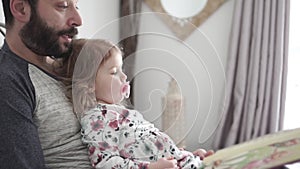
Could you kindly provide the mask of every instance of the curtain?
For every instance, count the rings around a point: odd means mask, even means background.
[[[286,88],[288,49],[289,11],[290,0],[235,0],[235,11],[233,20],[227,65],[225,93],[227,93],[224,110],[216,134],[216,138],[213,143],[215,150],[246,141],[266,134],[275,132],[282,129]]]
[[[131,94],[130,101],[132,105],[133,103],[133,87],[134,83],[133,79],[134,77],[133,70],[135,62],[135,53],[137,48],[138,42],[138,37],[140,21],[140,16],[142,1],[140,0],[121,0],[120,3],[120,18],[121,16],[120,23],[120,45],[123,49],[124,55],[124,64],[125,72],[127,75],[129,80],[131,80]]]

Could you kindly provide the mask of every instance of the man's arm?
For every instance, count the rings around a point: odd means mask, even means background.
[[[4,75],[2,70],[2,75],[0,75],[0,126],[0,144],[1,142],[0,151],[0,168],[7,169],[40,169],[45,168],[44,164],[44,160],[42,150],[39,140],[38,134],[37,127],[33,122],[33,112],[35,107],[34,90],[30,82],[22,79],[27,79],[24,76],[20,78],[15,74],[11,74],[7,71]]]

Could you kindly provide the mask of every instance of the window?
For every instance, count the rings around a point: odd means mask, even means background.
[[[291,0],[290,3],[290,21],[289,44],[289,55],[288,68],[287,85],[286,106],[285,110],[284,129],[289,129],[296,128],[300,127],[300,73],[299,75],[300,69],[300,24],[299,20],[300,12],[299,8],[300,6],[300,1],[298,0]]]

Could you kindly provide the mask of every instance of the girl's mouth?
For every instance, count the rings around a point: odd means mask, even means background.
[[[124,98],[129,98],[130,92],[130,87],[129,82],[127,82],[123,84],[121,88],[121,92],[122,96],[126,97]]]

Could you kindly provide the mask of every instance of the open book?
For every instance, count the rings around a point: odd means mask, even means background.
[[[277,166],[281,166],[290,163],[300,161],[300,128],[296,129],[286,130],[271,134],[260,137],[249,141],[226,148],[219,150],[213,155],[208,157],[203,160],[204,165],[204,169],[226,169],[230,168],[234,169],[273,168]]]

